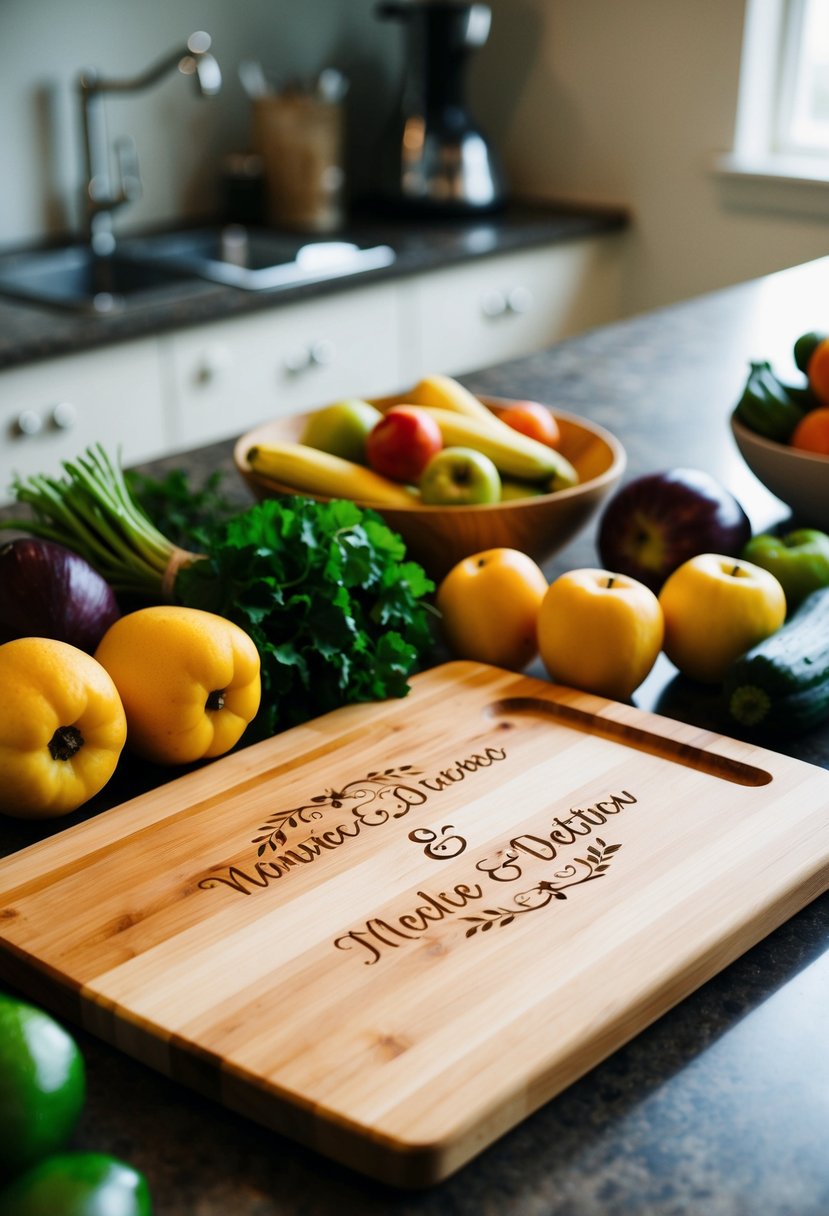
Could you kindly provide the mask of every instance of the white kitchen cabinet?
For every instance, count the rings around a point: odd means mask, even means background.
[[[617,234],[604,234],[497,255],[470,257],[466,262],[372,284],[347,287],[320,296],[194,326],[172,329],[157,337],[117,343],[0,371],[0,503],[7,501],[12,474],[59,473],[61,462],[97,440],[130,463],[232,437],[270,418],[315,407],[345,396],[380,396],[402,390],[429,372],[459,375],[532,352],[585,329],[617,318],[621,313],[622,241]]]
[[[317,299],[171,333],[161,341],[164,372],[172,407],[173,445],[181,448],[235,435],[271,417],[296,412],[347,396],[379,395],[393,390],[399,383],[401,360],[401,319],[398,284],[383,284],[337,292]]]
[[[527,354],[596,325],[616,319],[620,314],[622,275],[622,243],[617,235],[607,234],[514,253],[478,259],[415,277],[404,302],[408,315],[404,322],[412,338],[409,350],[410,359],[416,352],[417,367],[406,370],[417,375],[438,371],[455,376]]]
[[[111,453],[122,452],[125,463],[154,458],[169,450],[172,437],[165,412],[156,339],[149,339],[110,346],[0,371],[0,502],[10,501],[9,488],[14,475],[59,474],[62,460],[77,457],[87,446],[100,441]]]

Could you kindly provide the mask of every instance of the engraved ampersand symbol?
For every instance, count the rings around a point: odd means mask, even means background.
[[[458,856],[465,850],[467,841],[459,835],[447,835],[455,831],[453,825],[447,825],[436,831],[430,828],[417,828],[408,834],[408,839],[415,843],[425,845],[424,852],[427,857],[436,860],[447,860]]]

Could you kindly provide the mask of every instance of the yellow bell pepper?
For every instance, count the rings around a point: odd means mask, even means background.
[[[110,676],[90,655],[62,641],[27,636],[0,645],[0,813],[21,818],[43,818],[71,813],[103,788],[114,771],[126,739],[126,718],[119,694]]]
[[[107,630],[94,655],[107,670],[119,691],[127,716],[129,750],[155,763],[166,765],[186,764],[219,756],[233,748],[258,710],[261,695],[260,658],[253,640],[236,624],[216,614],[181,606],[159,605],[140,609],[122,616]]]

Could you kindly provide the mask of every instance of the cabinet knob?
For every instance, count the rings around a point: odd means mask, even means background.
[[[73,429],[77,421],[77,410],[73,403],[69,401],[61,401],[54,406],[51,412],[51,423],[53,427],[59,430],[66,431]]]
[[[532,294],[528,288],[522,286],[518,286],[510,290],[507,296],[507,311],[516,314],[523,314],[528,312],[532,308],[533,302]]]
[[[31,409],[25,409],[17,416],[15,427],[17,434],[21,436],[32,436],[38,434],[43,428],[43,420],[40,414]]]
[[[298,375],[315,367],[329,366],[335,357],[334,343],[327,339],[321,339],[312,343],[305,349],[298,351],[284,360],[283,366],[289,374]]]
[[[490,319],[496,319],[510,314],[519,315],[526,313],[531,309],[533,302],[532,294],[526,287],[516,286],[505,292],[495,289],[486,292],[481,301],[481,308],[484,316]]]
[[[329,340],[323,339],[313,343],[310,349],[309,355],[311,364],[317,366],[325,366],[330,365],[333,361],[335,353],[334,344]]]
[[[502,316],[507,312],[507,299],[504,294],[499,290],[493,289],[486,292],[482,298],[481,303],[481,308],[485,317],[492,319]]]
[[[222,344],[218,344],[203,351],[198,364],[195,369],[194,377],[198,384],[207,385],[221,378],[227,371],[233,361],[229,348]]]

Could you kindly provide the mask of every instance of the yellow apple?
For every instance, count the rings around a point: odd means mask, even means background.
[[[643,584],[628,576],[599,569],[586,568],[569,571],[552,581],[541,606],[538,621],[538,639],[540,656],[552,680],[616,700],[627,700],[650,672],[660,652],[663,636],[662,612],[655,594]]]
[[[527,554],[511,548],[495,548],[474,554],[458,562],[446,575],[437,589],[436,605],[441,615],[441,631],[452,656],[520,671],[537,655],[536,621],[540,605],[548,587],[547,579],[540,568]]]
[[[665,621],[664,652],[683,675],[704,683],[719,683],[734,660],[780,628],[786,616],[785,593],[778,579],[768,571],[752,563],[722,554],[704,553],[685,561],[669,577],[658,594]]]

